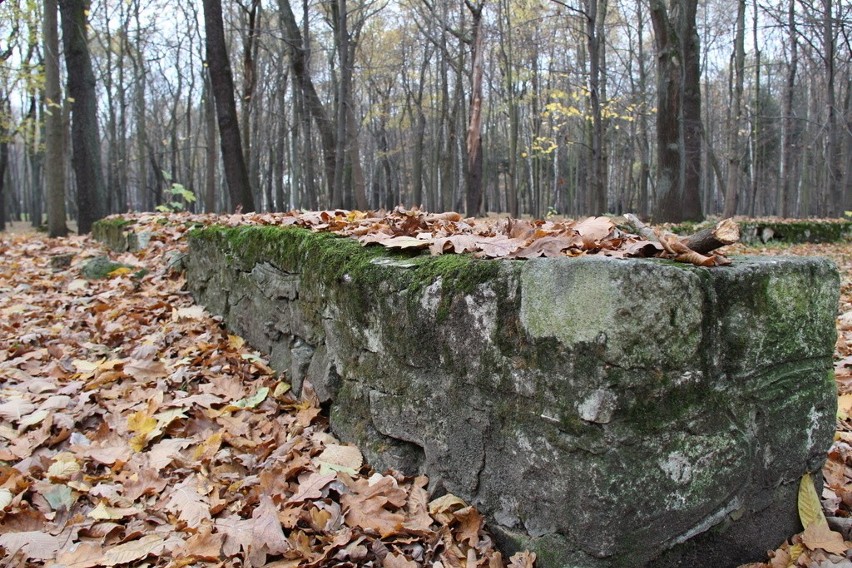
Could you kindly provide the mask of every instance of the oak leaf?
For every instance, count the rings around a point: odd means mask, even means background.
[[[202,561],[215,562],[219,560],[224,539],[224,535],[212,532],[212,525],[206,524],[201,527],[197,533],[191,536],[179,550],[177,556],[185,556],[193,558],[196,561]]]
[[[119,564],[126,564],[146,557],[151,554],[155,554],[162,548],[165,538],[158,534],[148,534],[138,539],[115,546],[104,551],[103,561],[103,565],[108,566],[113,566]]]
[[[820,549],[833,554],[845,555],[847,547],[841,534],[830,529],[827,523],[822,523],[816,522],[810,524],[805,530],[802,536],[802,544],[810,550],[814,551]]]
[[[167,377],[169,372],[166,366],[163,362],[155,360],[148,360],[132,359],[122,367],[125,374],[139,381],[154,381],[158,379]]]
[[[610,233],[615,226],[611,219],[607,217],[599,216],[601,217],[589,217],[582,220],[572,227],[582,238],[585,248],[592,248],[600,241],[604,240]]]
[[[363,463],[363,456],[358,448],[350,445],[328,444],[320,455],[313,459],[319,467],[321,473],[327,473],[330,471],[342,471],[354,476],[361,467]]]
[[[336,479],[336,474],[332,473],[328,474],[322,474],[317,472],[313,472],[304,477],[300,482],[298,491],[288,500],[288,503],[293,504],[304,501],[318,499],[322,497],[322,489]]]
[[[290,548],[290,544],[284,534],[280,523],[278,519],[278,510],[271,498],[267,495],[263,495],[260,500],[259,504],[252,513],[254,540],[256,545],[264,545],[271,554],[280,554],[286,551]]]
[[[180,519],[186,522],[188,526],[194,528],[200,526],[202,522],[211,520],[208,500],[206,495],[201,494],[198,480],[194,477],[189,477],[174,487],[170,494],[170,497],[165,506],[166,510],[176,513]]]
[[[427,240],[406,236],[398,236],[383,240],[378,243],[388,248],[407,250],[405,249],[424,249],[429,248],[431,244],[431,240]]]
[[[419,564],[412,560],[407,559],[404,555],[396,553],[389,553],[382,561],[382,568],[419,568]]]
[[[345,521],[348,526],[361,528],[370,531],[376,531],[384,538],[397,533],[401,530],[405,519],[403,514],[389,510],[387,506],[398,508],[404,505],[406,501],[406,495],[405,491],[397,487],[393,478],[380,476],[377,474],[373,483],[368,480],[360,479],[356,480],[351,488],[353,493],[341,495],[342,506],[347,510],[345,517]]]
[[[525,551],[514,554],[510,559],[510,563],[508,568],[533,568],[536,558],[536,554],[532,552]]]
[[[56,536],[40,531],[26,531],[22,532],[10,532],[0,535],[0,547],[5,548],[6,558],[12,558],[21,551],[26,559],[45,560],[53,558],[58,550],[67,547],[71,535],[64,533]]]
[[[457,538],[459,542],[466,542],[472,547],[476,547],[479,542],[479,535],[484,525],[484,517],[473,507],[468,507],[454,512],[454,516],[458,520],[459,524],[456,530]]]

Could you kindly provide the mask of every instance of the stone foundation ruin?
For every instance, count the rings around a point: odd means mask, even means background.
[[[476,505],[489,518],[489,527],[506,549],[534,549],[540,567],[733,566],[758,559],[800,529],[796,509],[797,482],[806,471],[818,471],[833,437],[836,407],[832,362],[839,283],[836,268],[826,260],[811,258],[736,258],[732,266],[708,269],[658,260],[617,260],[598,256],[522,261],[488,261],[453,255],[436,257],[393,254],[329,235],[272,227],[209,228],[194,232],[186,262],[188,284],[196,300],[269,357],[274,368],[286,371],[297,391],[307,379],[329,409],[332,430],[339,438],[357,444],[375,468],[428,473],[432,492],[451,492]]]

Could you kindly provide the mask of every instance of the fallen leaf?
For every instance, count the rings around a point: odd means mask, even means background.
[[[165,539],[161,535],[155,534],[148,534],[138,539],[106,549],[103,556],[103,564],[106,566],[113,566],[117,564],[125,564],[139,560],[157,552],[162,546]]]
[[[334,444],[328,444],[320,455],[313,459],[319,467],[321,473],[327,473],[330,471],[342,471],[354,476],[363,464],[363,457],[359,449],[355,446]]]
[[[194,528],[199,526],[205,521],[211,521],[211,516],[209,508],[209,503],[205,495],[201,493],[197,478],[193,477],[189,477],[175,486],[171,492],[170,497],[165,506],[166,510],[176,513],[180,519],[186,522],[188,526]]]
[[[382,561],[382,568],[419,568],[420,565],[415,561],[407,559],[404,555],[395,553],[389,553]]]
[[[124,365],[124,372],[135,379],[141,381],[153,381],[168,376],[168,370],[166,366],[163,362],[154,360],[142,360],[132,359]]]
[[[317,499],[322,498],[322,489],[337,478],[336,474],[322,474],[317,472],[313,472],[306,476],[299,484],[299,489],[287,502],[293,504],[308,500]]]
[[[820,549],[830,553],[836,554],[845,555],[847,548],[842,535],[830,529],[827,523],[811,522],[805,530],[802,536],[802,544],[809,549],[814,551]]]
[[[268,495],[262,495],[259,504],[252,514],[253,524],[253,530],[255,542],[264,544],[271,554],[280,554],[285,552],[291,547],[283,532],[280,522],[278,520],[278,510],[272,500]]]
[[[810,473],[806,473],[801,477],[798,495],[798,510],[801,523],[806,529],[810,526],[816,524],[828,524],[825,516]]]

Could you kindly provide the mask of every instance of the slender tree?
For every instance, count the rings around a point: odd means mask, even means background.
[[[67,74],[67,95],[73,101],[71,110],[72,128],[71,135],[73,150],[72,163],[76,182],[78,219],[78,234],[89,233],[93,222],[106,215],[106,192],[101,165],[96,88],[87,36],[87,20],[88,2],[84,0],[59,0]]]
[[[6,177],[9,160],[9,133],[4,126],[0,122],[0,231],[6,230],[6,218],[7,214],[6,207],[6,196],[4,191],[6,187]],[[0,88],[0,115],[5,114],[10,112],[8,100]]]
[[[232,206],[246,212],[256,210],[244,158],[240,136],[240,126],[238,121],[234,96],[234,84],[225,39],[221,0],[203,0],[203,6],[206,36],[206,53],[213,94],[216,106],[221,149],[225,173]]]
[[[308,54],[305,47],[306,41],[299,27],[292,9],[289,0],[279,0],[279,10],[282,20],[288,46],[292,71],[300,86],[302,99],[307,111],[317,124],[323,151],[323,160],[329,197],[331,198],[335,182],[337,159],[336,154],[337,150],[334,120],[330,119],[310,76]],[[305,140],[306,145],[310,140]]]
[[[741,173],[741,163],[743,152],[741,136],[743,116],[742,108],[744,85],[745,53],[745,22],[746,0],[738,0],[738,5],[734,46],[733,65],[731,72],[733,76],[729,110],[728,131],[728,176],[726,186],[725,203],[722,217],[733,217],[736,213]]]
[[[475,217],[480,211],[483,195],[483,165],[481,128],[482,120],[483,90],[483,37],[484,33],[482,23],[485,0],[480,0],[476,3],[466,0],[465,3],[472,16],[471,61],[471,85],[469,109],[469,117],[466,142],[467,160],[466,215]]]
[[[45,67],[45,93],[47,108],[45,120],[45,158],[48,166],[44,171],[47,200],[47,212],[48,234],[52,237],[65,236],[68,231],[66,223],[65,194],[64,139],[59,66],[58,9],[56,0],[44,0],[43,34]]]

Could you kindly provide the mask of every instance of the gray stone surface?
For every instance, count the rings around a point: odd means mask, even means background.
[[[274,366],[288,373],[297,389],[308,379],[329,408],[332,428],[342,439],[357,443],[377,470],[388,467],[429,474],[432,492],[450,491],[477,505],[489,518],[489,527],[506,549],[530,548],[538,552],[540,567],[605,568],[623,566],[733,566],[758,559],[798,530],[795,495],[801,474],[819,469],[833,435],[836,401],[832,364],[839,279],[832,263],[816,258],[743,258],[730,267],[707,269],[653,260],[617,260],[601,257],[504,262],[442,257],[391,257],[348,241],[296,230],[211,228],[194,234],[186,261],[189,286],[196,299],[257,348],[270,353]]]

